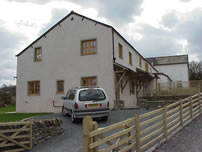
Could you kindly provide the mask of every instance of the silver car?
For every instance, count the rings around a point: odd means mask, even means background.
[[[110,111],[109,106],[109,101],[104,89],[97,87],[95,88],[79,87],[67,91],[66,95],[60,98],[64,100],[64,102],[62,108],[62,113],[65,117],[67,114],[71,116],[71,119],[73,123],[75,122],[77,118],[82,118],[86,116],[90,116],[93,118],[101,117],[102,119],[106,121],[108,119],[109,111]]]

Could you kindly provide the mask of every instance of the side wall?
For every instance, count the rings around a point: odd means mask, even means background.
[[[65,91],[73,87],[80,86],[81,84],[81,77],[97,76],[97,80],[98,86],[104,88],[108,95],[110,100],[110,107],[113,107],[113,101],[115,98],[114,88],[113,65],[112,38],[112,29],[85,19],[73,14],[70,16],[51,31],[44,37],[39,40],[18,57],[17,64],[17,112],[58,112],[62,110],[59,108],[53,107],[53,99],[56,103],[56,105],[62,105],[62,100],[59,98],[65,94],[56,94],[56,80],[64,80],[64,87]],[[97,55],[91,55],[81,56],[80,45],[82,40],[87,40],[90,39],[96,39],[97,43]],[[28,96],[28,81],[33,81],[36,80],[40,80],[40,96]],[[42,62],[34,62],[34,47],[42,47]]]
[[[189,81],[188,66],[187,64],[174,64],[172,65],[167,65],[155,66],[156,69],[160,71],[158,72],[162,72],[168,75],[172,80],[173,81]]]
[[[138,68],[142,70],[143,71],[145,71],[145,63],[147,63],[147,61],[140,56],[137,52],[135,52],[133,48],[126,43],[115,31],[114,36],[114,51],[115,63],[117,63],[124,66],[133,71],[136,72],[136,68]],[[124,100],[125,101],[124,106],[125,104],[125,108],[132,108],[136,106],[137,102],[137,98],[136,89],[134,94],[130,93],[130,82],[129,80],[123,92],[120,91],[120,100]],[[123,59],[119,58],[118,53],[118,46],[119,42],[122,46],[123,52]],[[155,72],[151,65],[148,64],[148,72],[151,73]],[[132,55],[132,65],[129,64],[129,51]],[[141,96],[143,95],[143,89],[141,89],[138,95]],[[152,85],[151,87],[153,87],[153,84],[154,83],[148,82],[149,84],[146,85]],[[141,67],[139,64],[139,60],[141,58]],[[123,80],[124,83],[126,80],[126,76]]]

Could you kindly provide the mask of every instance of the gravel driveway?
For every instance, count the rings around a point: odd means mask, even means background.
[[[202,115],[200,115],[188,125],[180,131],[169,140],[158,148],[158,149],[155,150],[155,152],[202,152]]]
[[[42,119],[59,118],[63,120],[63,124],[62,126],[64,129],[64,133],[61,135],[56,136],[33,148],[30,152],[82,152],[83,150],[82,130],[82,123],[72,124],[70,117],[64,117],[60,114],[50,114],[52,115],[48,115],[36,117],[33,119]],[[111,111],[109,117],[108,121],[104,122],[105,121],[98,121],[98,126],[101,127],[107,126],[129,118],[135,116],[135,115],[144,113],[149,111],[147,111],[142,109],[138,109],[134,110],[127,110]]]

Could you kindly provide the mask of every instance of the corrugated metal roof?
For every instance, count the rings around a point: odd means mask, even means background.
[[[160,65],[176,64],[179,64],[188,63],[188,55],[177,55],[175,56],[170,56],[158,57],[146,58],[149,62],[155,66]]]

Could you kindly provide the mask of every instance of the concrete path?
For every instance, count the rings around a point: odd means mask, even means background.
[[[202,115],[193,120],[189,125],[188,125],[176,134],[169,140],[154,151],[155,152],[202,152]]]

